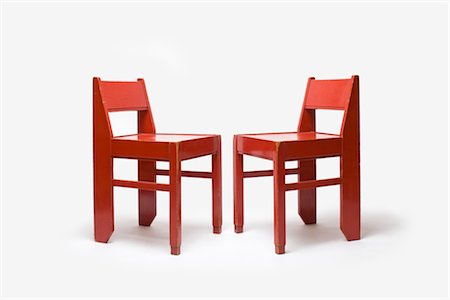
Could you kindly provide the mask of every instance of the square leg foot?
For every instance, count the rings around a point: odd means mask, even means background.
[[[213,226],[213,233],[216,234],[220,234],[222,231],[222,227],[220,226]]]
[[[355,230],[344,230],[341,226],[341,230],[348,242],[349,241],[360,240],[360,232],[359,228]]]
[[[98,240],[96,237],[95,241],[99,243],[108,243],[108,239],[104,239],[103,237],[103,239],[99,238]]]
[[[180,255],[180,247],[171,247],[171,254],[174,255]]]
[[[104,243],[108,243],[109,240],[113,232],[114,231],[107,231],[109,232],[105,232],[95,233],[94,236],[96,242]]]
[[[285,246],[283,245],[279,246],[275,245],[275,250],[276,254],[284,254],[285,252]]]
[[[241,226],[235,225],[235,233],[242,233],[243,231],[243,226]]]
[[[347,241],[351,241],[360,240],[360,236],[358,235],[355,235],[351,236],[345,236],[347,240]]]

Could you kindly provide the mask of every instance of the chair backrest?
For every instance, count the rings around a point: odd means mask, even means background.
[[[109,128],[110,135],[112,136],[112,131],[108,112],[127,111],[138,111],[138,132],[143,133],[155,133],[155,127],[146,89],[144,79],[137,79],[137,81],[128,82],[120,81],[102,81],[99,77],[94,77],[93,82],[94,96],[93,94],[94,108],[94,124],[102,121],[106,122],[105,126]],[[104,118],[100,115],[104,114]]]
[[[109,81],[103,81],[99,78],[93,78],[98,80],[101,99],[108,112],[114,111],[147,110],[149,105],[143,78],[133,82]]]
[[[307,86],[298,128],[299,132],[315,131],[315,109],[343,110],[344,114],[341,127],[341,135],[343,134],[347,120],[348,120],[350,107],[352,112],[356,110],[357,114],[351,113],[350,116],[352,118],[354,114],[359,123],[359,77],[355,75],[348,79],[322,80],[317,80],[313,77],[309,78]]]

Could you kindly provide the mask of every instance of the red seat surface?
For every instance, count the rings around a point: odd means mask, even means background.
[[[213,135],[191,134],[180,134],[158,133],[154,134],[148,133],[140,133],[138,134],[126,135],[114,137],[113,140],[126,140],[131,141],[148,142],[175,143],[179,142],[209,138],[217,136],[218,135]]]
[[[269,133],[247,134],[243,134],[239,136],[249,138],[256,139],[275,142],[280,142],[303,141],[319,140],[326,139],[338,139],[342,138],[338,135],[322,133],[314,132],[288,132],[284,133]]]

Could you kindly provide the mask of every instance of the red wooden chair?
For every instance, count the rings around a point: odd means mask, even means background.
[[[119,82],[103,81],[99,78],[93,78],[93,151],[94,173],[94,219],[95,241],[107,243],[114,229],[113,198],[113,186],[139,188],[139,225],[149,226],[152,222],[156,215],[156,191],[170,191],[170,237],[171,253],[176,255],[180,253],[181,235],[181,176],[189,177],[212,178],[213,233],[220,233],[222,224],[222,189],[221,166],[221,135],[180,134],[164,134],[156,133],[154,122],[145,86],[144,79],[139,79],[135,82]],[[113,136],[108,113],[114,111],[131,111],[137,111],[138,117],[138,133],[133,135]],[[138,181],[130,181],[113,179],[113,158],[138,159]],[[212,172],[181,171],[181,161],[212,154]],[[170,175],[170,184],[156,183],[156,175]],[[156,161],[169,161],[169,170],[160,170],[156,168]]]
[[[316,187],[340,184],[340,227],[347,240],[355,240],[360,239],[360,195],[359,112],[359,77],[353,75],[351,79],[331,80],[317,80],[309,78],[297,132],[234,135],[234,215],[235,233],[243,232],[243,178],[274,175],[274,231],[275,253],[280,254],[285,253],[285,191],[298,190],[298,213],[306,225],[316,223]],[[344,110],[344,115],[340,135],[321,133],[315,131],[315,109],[323,109]],[[340,156],[340,178],[316,180],[316,158]],[[244,154],[266,159],[273,160],[274,170],[243,172],[243,158]],[[285,184],[285,174],[298,174],[298,182]],[[298,168],[285,169],[285,161],[298,161]]]

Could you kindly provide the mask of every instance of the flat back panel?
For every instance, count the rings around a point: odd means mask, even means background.
[[[148,100],[143,80],[139,80],[134,82],[125,82],[99,81],[99,85],[102,102],[107,111],[147,110],[149,109]]]
[[[311,79],[309,85],[308,90],[305,99],[305,109],[334,109],[345,110],[350,100],[352,89],[353,79],[324,80],[319,80]]]

